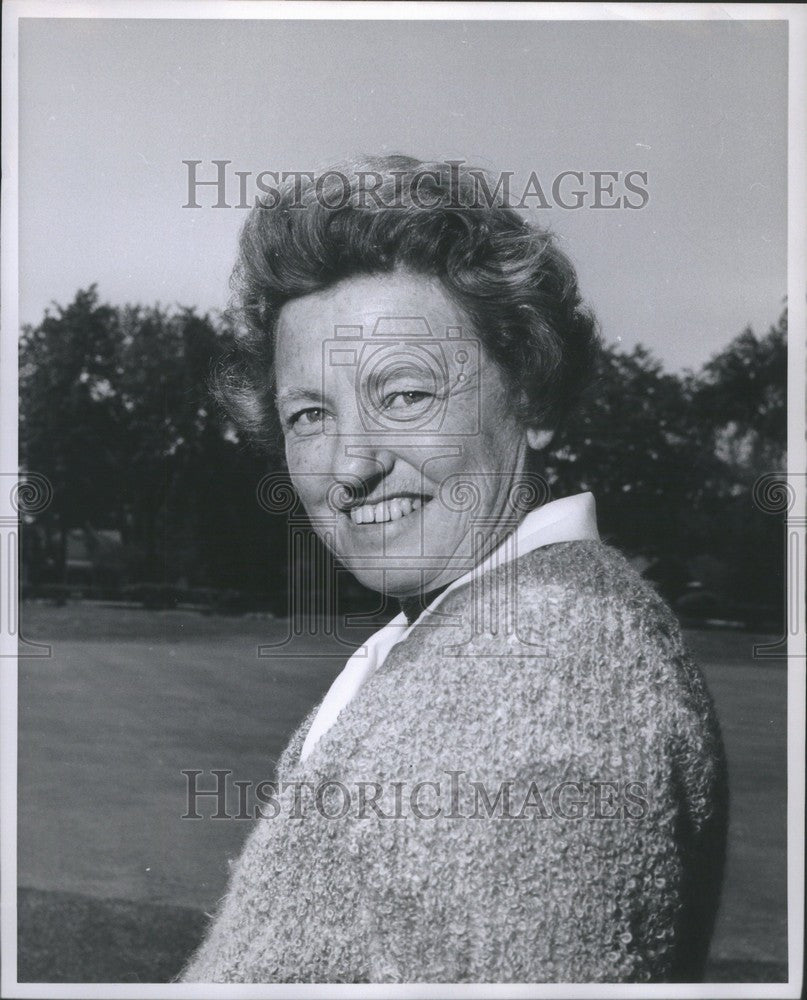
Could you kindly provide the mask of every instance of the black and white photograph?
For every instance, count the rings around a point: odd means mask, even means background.
[[[803,988],[806,488],[805,437],[807,16],[798,4],[564,4],[13,0],[3,6],[2,333],[0,340],[0,689],[2,693],[2,990],[7,997],[799,997]]]

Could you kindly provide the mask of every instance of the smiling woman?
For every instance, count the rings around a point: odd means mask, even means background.
[[[287,303],[280,312],[276,335],[277,403],[285,434],[287,466],[307,512],[322,533],[327,525],[340,560],[368,587],[400,597],[436,589],[474,565],[480,555],[472,522],[486,521],[488,544],[501,540],[513,528],[513,511],[509,499],[525,468],[529,440],[538,443],[540,431],[522,426],[508,405],[505,378],[475,338],[462,311],[449,298],[436,279],[395,268],[390,274],[361,276],[343,280],[337,286]],[[465,510],[446,502],[442,485],[454,482],[479,485],[479,501]],[[339,340],[339,349],[357,356],[354,364],[334,362],[334,330],[372,331],[366,340]],[[434,330],[454,330],[455,337],[440,344],[428,336]],[[414,339],[407,317],[417,317],[423,326],[423,340]],[[337,499],[330,491],[335,482],[345,487]],[[382,545],[383,526],[383,559],[372,560]]]
[[[594,320],[581,304],[573,268],[551,239],[503,204],[478,205],[472,176],[452,165],[390,157],[329,172],[253,211],[244,229],[236,278],[245,328],[241,356],[218,379],[219,396],[240,424],[267,446],[282,445],[292,482],[318,535],[361,582],[401,600],[402,613],[359,649],[289,744],[277,768],[281,790],[273,811],[250,836],[209,934],[183,974],[187,981],[258,982],[651,981],[701,978],[721,885],[726,817],[724,757],[711,701],[669,610],[617,552],[600,542],[590,493],[549,501],[539,458],[587,380],[597,343]],[[327,193],[332,177],[364,177],[370,169],[397,198],[369,204],[358,182],[336,203]],[[416,174],[418,199],[401,197]],[[352,802],[347,787],[373,791]],[[301,790],[314,793],[303,809]]]

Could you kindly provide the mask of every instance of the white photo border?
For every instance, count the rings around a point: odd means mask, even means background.
[[[130,3],[9,0],[3,5],[2,184],[2,338],[0,342],[0,470],[17,470],[17,339],[19,331],[18,284],[18,23],[21,18],[204,19],[476,20],[623,21],[787,20],[789,27],[788,271],[789,344],[788,355],[788,479],[795,495],[793,528],[800,540],[795,556],[802,565],[789,567],[791,621],[788,630],[788,921],[789,981],[785,984],[751,983],[701,983],[680,985],[564,984],[245,985],[21,983],[17,982],[17,834],[17,677],[15,667],[17,636],[13,629],[0,629],[0,689],[2,845],[2,904],[0,908],[3,959],[0,992],[5,997],[205,997],[396,998],[400,997],[539,998],[635,997],[748,998],[799,997],[802,989],[804,926],[805,709],[805,508],[807,469],[805,438],[805,334],[807,330],[807,146],[807,11],[798,4],[677,4],[353,2],[298,2],[203,0],[134,0]],[[16,580],[12,578],[4,543],[0,573],[0,603],[16,597]],[[0,508],[0,528],[17,512]],[[15,621],[16,609],[8,606],[0,622]]]

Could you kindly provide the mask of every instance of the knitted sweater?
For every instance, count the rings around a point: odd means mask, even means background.
[[[277,779],[290,783],[251,834],[232,872],[228,889],[205,939],[181,976],[187,982],[407,982],[698,981],[702,975],[722,879],[727,801],[722,743],[710,697],[669,609],[617,551],[599,542],[579,540],[541,547],[484,577],[484,587],[458,587],[440,606],[439,626],[420,624],[393,650],[301,765],[298,754],[314,713],[300,726],[278,764]]]

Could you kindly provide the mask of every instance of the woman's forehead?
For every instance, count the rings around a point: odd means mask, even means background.
[[[281,309],[277,327],[279,341],[297,337],[306,332],[313,337],[332,337],[344,333],[344,328],[354,327],[356,336],[370,337],[384,330],[394,331],[398,326],[405,338],[421,319],[420,329],[430,329],[437,338],[444,336],[446,327],[456,328],[468,325],[460,309],[448,295],[437,278],[405,272],[394,272],[389,274],[359,276],[346,279],[334,286],[290,301]]]

